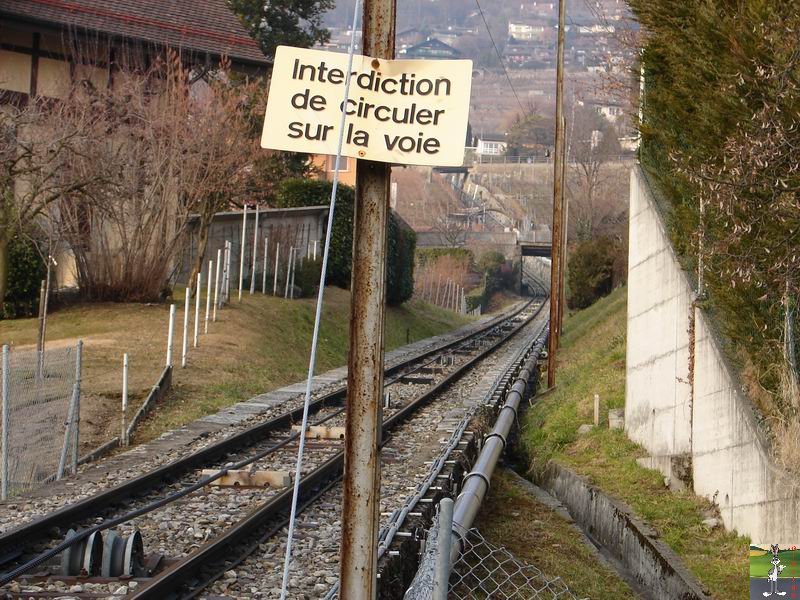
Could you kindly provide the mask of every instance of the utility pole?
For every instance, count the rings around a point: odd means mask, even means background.
[[[556,362],[556,354],[559,343],[563,297],[562,291],[564,262],[564,241],[567,235],[563,228],[563,204],[565,131],[563,98],[564,94],[564,52],[565,30],[565,0],[559,0],[559,14],[556,101],[556,120],[554,162],[553,219],[551,250],[552,257],[551,268],[550,333],[548,344],[548,387],[555,386]]]
[[[569,219],[569,204],[566,195],[566,175],[569,156],[568,144],[565,139],[562,145],[561,180],[562,230],[562,241],[560,277],[560,298],[561,300],[559,308],[559,338],[558,342],[560,342],[560,336],[563,330],[564,310],[566,303],[566,290],[565,285],[568,257],[567,250]],[[566,137],[566,117],[562,121],[562,129]]]
[[[339,598],[350,600],[373,600],[376,596],[377,555],[380,489],[380,458],[379,447],[382,419],[385,288],[386,239],[389,206],[391,169],[389,164],[365,160],[357,160],[351,292],[350,347],[348,359],[347,404]],[[396,0],[364,0],[362,30],[363,55],[374,57],[371,68],[381,71],[381,59],[394,59]]]

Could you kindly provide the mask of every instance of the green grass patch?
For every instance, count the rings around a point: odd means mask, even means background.
[[[560,577],[574,595],[579,598],[591,598],[595,600],[616,600],[635,596],[629,586],[612,570],[596,559],[573,524],[569,522],[540,502],[519,483],[519,478],[503,469],[497,469],[492,478],[492,486],[478,516],[477,526],[487,540],[497,545],[505,547],[517,558],[541,570],[545,582]]]
[[[135,442],[147,441],[167,431],[251,397],[305,379],[307,372],[316,303],[316,299],[289,300],[245,293],[240,304],[233,293],[231,303],[218,312],[218,321],[209,325],[209,333],[200,337],[199,349],[190,348],[187,368],[180,368],[184,289],[178,288],[173,298],[177,311],[173,358],[175,365],[172,391],[145,421],[135,435]],[[167,305],[115,304],[78,305],[55,311],[48,318],[47,338],[49,348],[74,344],[78,338],[84,339],[84,363],[81,440],[84,451],[92,449],[118,434],[122,354],[128,352],[130,359],[130,417],[156,381],[164,366],[166,353],[166,332],[169,312]],[[397,307],[386,308],[385,347],[387,351],[417,340],[440,334],[468,323],[473,319],[416,300]],[[316,368],[318,374],[343,365],[347,361],[350,309],[349,291],[331,287],[326,289]],[[8,343],[19,349],[36,347],[37,319],[0,320],[0,343]],[[204,316],[205,297],[200,298]]]
[[[220,373],[200,389],[194,385],[177,383],[170,401],[157,409],[152,418],[145,423],[136,438],[142,441],[151,439],[161,433],[267,391],[305,379],[307,373],[316,304],[315,299],[289,301],[267,297],[251,299],[239,306],[234,300],[226,311],[245,311],[247,315],[234,315],[238,322],[246,321],[250,330],[237,339],[225,342],[240,359],[219,365]],[[412,301],[398,307],[387,307],[385,330],[385,347],[387,351],[415,341],[437,335],[466,324],[470,319],[422,302]],[[317,356],[317,374],[346,364],[349,340],[349,292],[336,288],[327,288]]]
[[[630,505],[637,514],[653,526],[667,544],[675,550],[713,596],[721,600],[743,600],[748,597],[747,572],[749,540],[726,532],[719,528],[709,531],[701,521],[717,511],[710,502],[687,492],[677,493],[666,488],[661,473],[638,466],[636,459],[646,455],[644,449],[630,441],[623,432],[608,430],[607,410],[624,406],[626,331],[626,289],[622,287],[587,309],[571,315],[566,321],[558,358],[557,388],[542,397],[524,416],[522,446],[532,475],[539,473],[550,460],[555,460],[581,474],[609,494]],[[584,436],[578,436],[577,429],[581,424],[593,422],[593,399],[595,392],[601,396],[601,427]]]

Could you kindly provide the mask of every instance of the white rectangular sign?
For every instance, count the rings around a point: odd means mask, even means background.
[[[443,166],[459,166],[463,164],[471,85],[472,61],[465,60],[381,60],[363,56],[354,56],[349,97],[347,104],[343,156],[403,164]],[[346,54],[281,46],[277,50],[273,69],[261,142],[264,148],[319,154],[336,155],[348,60]]]

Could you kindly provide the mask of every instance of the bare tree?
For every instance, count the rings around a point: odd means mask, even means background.
[[[47,216],[51,206],[66,195],[79,193],[103,178],[103,173],[95,169],[92,173],[79,173],[68,168],[73,162],[81,159],[80,152],[85,145],[96,118],[92,112],[68,110],[64,104],[31,97],[25,104],[5,104],[0,109],[0,306],[7,291],[8,263],[7,249],[10,240],[16,236],[29,233]]]
[[[611,174],[608,164],[612,157],[619,155],[619,144],[613,129],[603,116],[589,106],[576,107],[571,133],[570,148],[570,176],[567,187],[571,197],[570,207],[571,211],[570,220],[574,223],[578,238],[591,240],[599,223],[612,217],[614,212],[619,212],[619,200],[603,195]]]
[[[62,194],[57,211],[53,214],[74,254],[81,293],[92,299],[137,301],[156,300],[165,293],[175,261],[187,237],[192,215],[199,214],[201,247],[204,251],[211,218],[235,193],[240,172],[246,168],[248,155],[255,152],[254,142],[247,136],[244,102],[239,90],[229,86],[222,70],[217,81],[197,86],[175,52],[167,52],[164,60],[157,60],[145,71],[132,69],[115,73],[115,86],[99,89],[86,82],[77,82],[83,86],[64,106],[73,113],[93,112],[96,116],[84,139],[78,159],[69,164],[68,176],[95,182],[77,194]],[[196,275],[203,252],[194,266]]]

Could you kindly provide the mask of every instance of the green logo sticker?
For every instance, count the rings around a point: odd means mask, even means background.
[[[800,591],[798,587],[800,583],[800,553],[797,546],[791,546],[783,548],[776,544],[751,544],[750,549],[750,600],[768,597],[785,597],[792,600],[800,598]]]

